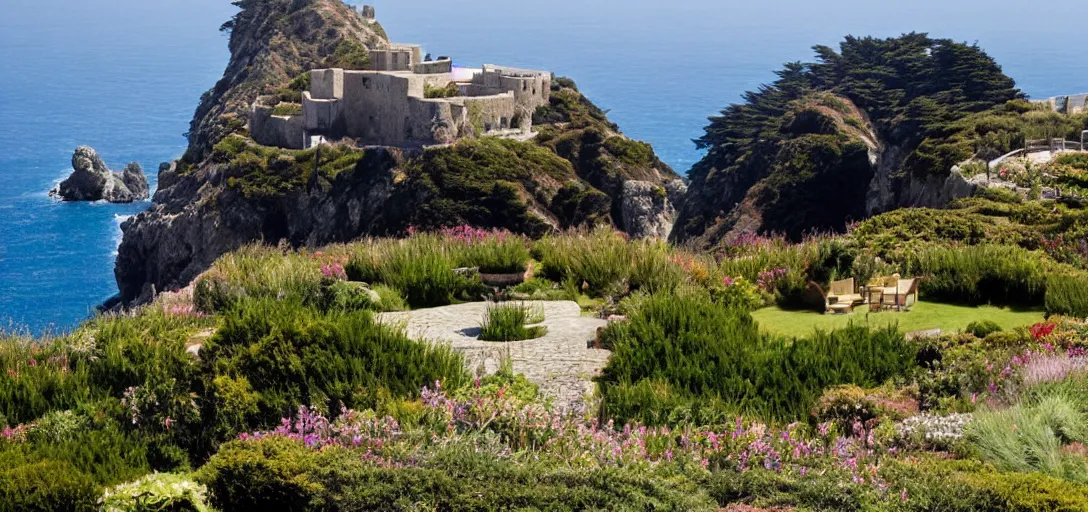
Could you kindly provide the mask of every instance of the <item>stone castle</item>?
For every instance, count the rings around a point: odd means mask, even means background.
[[[276,115],[284,110],[271,106],[272,97],[263,96],[250,108],[250,135],[260,144],[293,149],[306,149],[327,140],[352,139],[362,146],[373,145],[415,148],[452,143],[460,139],[485,136],[530,137],[533,111],[549,102],[552,75],[548,72],[489,65],[476,69],[457,68],[448,56],[431,60],[418,45],[390,44],[386,47],[369,51],[368,70],[323,69],[311,70],[311,87],[302,93],[301,114]],[[364,19],[373,19],[373,7],[365,6],[358,13]]]

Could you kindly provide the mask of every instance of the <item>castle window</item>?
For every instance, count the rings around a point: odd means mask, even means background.
[[[509,122],[507,118],[506,117],[502,117],[500,123],[500,127],[501,129],[505,129],[509,128]]]
[[[526,91],[528,88],[528,84],[525,82],[523,82],[523,91]]]

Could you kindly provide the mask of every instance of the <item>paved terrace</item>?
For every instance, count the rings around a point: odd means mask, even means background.
[[[538,339],[505,343],[478,341],[479,327],[489,303],[471,303],[404,312],[378,314],[378,322],[404,326],[409,337],[439,343],[448,343],[465,357],[467,367],[477,375],[489,375],[497,372],[504,357],[510,356],[514,372],[523,374],[532,382],[539,385],[544,394],[555,399],[557,405],[565,407],[582,402],[587,394],[593,391],[592,379],[605,365],[610,351],[586,348],[596,337],[597,330],[608,324],[605,320],[583,317],[577,303],[569,301],[525,301],[526,305],[544,308],[546,335]]]

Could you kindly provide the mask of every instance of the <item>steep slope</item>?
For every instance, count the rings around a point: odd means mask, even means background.
[[[126,222],[115,271],[123,303],[148,301],[156,292],[184,286],[226,252],[255,241],[293,246],[320,245],[371,235],[399,235],[411,228],[425,229],[462,224],[508,229],[538,237],[552,230],[607,223],[636,236],[668,237],[683,188],[674,172],[656,157],[649,145],[628,139],[566,79],[554,79],[551,103],[533,116],[541,134],[532,141],[480,139],[411,154],[395,148],[357,149],[339,144],[301,152],[256,145],[248,136],[245,125],[247,106],[262,92],[284,91],[307,70],[324,66],[351,67],[366,58],[367,50],[388,44],[381,26],[364,21],[340,0],[244,1],[236,3],[243,9],[230,23],[232,56],[224,78],[203,97],[193,122],[189,149],[183,159],[160,168],[159,188],[149,209]]]
[[[745,103],[731,105],[711,120],[703,137],[695,142],[708,153],[690,172],[691,189],[674,230],[673,239],[711,246],[747,231],[777,231],[795,239],[812,230],[843,230],[849,221],[903,206],[941,206],[955,197],[971,193],[971,187],[951,172],[953,164],[972,157],[977,148],[945,152],[943,143],[958,120],[1023,97],[991,57],[975,46],[915,33],[886,39],[848,37],[837,52],[825,46],[815,46],[816,62],[787,64],[775,82],[745,95]]]

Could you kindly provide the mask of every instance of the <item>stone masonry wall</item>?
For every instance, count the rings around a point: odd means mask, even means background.
[[[272,116],[272,108],[259,103],[252,107],[250,115],[250,132],[252,139],[262,145],[293,149],[304,149],[305,125],[303,116],[299,115],[291,116]]]

